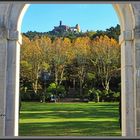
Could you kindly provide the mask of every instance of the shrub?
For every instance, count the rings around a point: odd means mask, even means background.
[[[64,86],[62,85],[58,85],[55,83],[51,83],[47,89],[47,91],[50,95],[50,93],[56,96],[57,97],[64,97],[66,94],[66,90]]]
[[[91,89],[90,89],[88,93],[89,95],[89,99],[92,101],[99,102],[101,93],[102,92],[98,89],[93,88]]]
[[[21,91],[20,93],[21,99],[21,101],[40,101],[41,96],[40,93],[35,93],[31,90],[32,91],[27,91],[26,93]]]

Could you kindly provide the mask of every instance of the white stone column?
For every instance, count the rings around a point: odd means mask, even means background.
[[[10,31],[9,29],[8,36],[7,53],[7,80],[6,97],[6,112],[5,129],[5,136],[18,136],[18,132],[19,114],[19,76],[20,58],[20,45],[18,41],[20,36],[18,31]]]
[[[6,115],[5,111],[5,107],[6,103],[5,104],[6,98],[6,77],[7,61],[7,44],[6,31],[4,27],[0,27],[0,136],[4,136],[5,134],[5,115]]]
[[[140,29],[138,28],[136,29],[135,30],[135,47],[136,45],[135,50],[136,57],[135,55],[136,63],[136,119],[137,123],[136,128],[137,126],[137,130],[136,133],[137,131],[137,136],[140,136]]]
[[[136,124],[135,113],[135,107],[136,109],[135,102],[135,88],[134,84],[135,79],[134,66],[135,68],[134,62],[135,64],[134,57],[134,38],[133,31],[125,31],[120,35],[121,53],[121,100],[122,122],[122,136],[135,136],[136,134],[136,127],[135,122]]]

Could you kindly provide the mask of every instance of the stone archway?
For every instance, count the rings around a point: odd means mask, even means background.
[[[18,130],[19,108],[19,70],[21,37],[20,33],[20,29],[22,21],[22,18],[28,6],[25,2],[17,3],[14,2],[8,3],[5,2],[4,4],[0,3],[0,97],[1,95],[0,102],[0,136],[18,136]],[[122,136],[140,136],[140,118],[139,120],[140,112],[140,105],[139,101],[140,97],[140,66],[140,20],[139,22],[140,16],[140,3],[126,4],[119,4],[119,1],[118,4],[113,4],[114,7],[118,15],[121,25],[121,33],[120,37],[121,51],[121,62],[122,92]]]

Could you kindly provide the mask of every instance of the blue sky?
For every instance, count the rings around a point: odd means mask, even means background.
[[[70,26],[74,26],[77,24],[79,24],[83,32],[87,30],[94,30],[92,31],[100,30],[104,30],[111,27],[111,26],[115,26],[120,23],[119,22],[117,15],[112,5],[110,4],[31,4],[25,14],[23,19],[22,26],[22,32],[33,31],[46,32],[52,30],[54,26],[58,26],[59,25],[59,21],[62,20],[62,24]]]

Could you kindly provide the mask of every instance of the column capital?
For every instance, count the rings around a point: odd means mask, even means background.
[[[19,32],[18,31],[8,30],[7,31],[7,39],[12,41],[16,40],[15,41],[19,39]]]
[[[134,30],[125,30],[127,31],[123,31],[119,37],[119,42],[120,44],[124,42],[125,41],[130,41],[134,40]]]
[[[134,34],[136,39],[140,38],[140,27],[135,27],[134,32],[136,33]]]
[[[0,29],[0,39],[6,39],[7,37],[7,31],[5,27],[3,26],[1,26]]]
[[[22,42],[22,37],[19,31],[17,30],[13,30],[5,28],[7,27],[1,26],[0,29],[0,39],[6,39],[12,41],[18,41],[18,42],[21,46]]]
[[[7,30],[7,39],[11,41],[18,41],[18,42],[21,46],[22,42],[22,37],[19,31],[15,30]]]
[[[4,39],[13,40],[18,40],[19,38],[19,32],[17,31],[12,30],[5,28],[7,27],[1,26],[0,29],[0,39]]]

